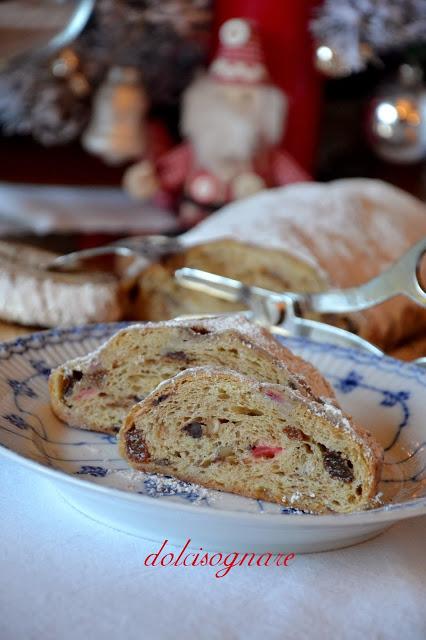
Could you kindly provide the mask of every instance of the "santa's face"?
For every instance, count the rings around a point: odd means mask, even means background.
[[[236,109],[239,113],[249,115],[255,112],[259,94],[259,87],[255,86],[226,83],[221,84],[217,83],[217,95],[227,102],[230,108]]]
[[[192,144],[199,165],[211,171],[223,180],[229,180],[250,168],[253,158],[265,144],[266,118],[280,118],[280,134],[281,130],[282,109],[277,115],[271,107],[271,101],[266,99],[276,89],[269,87],[244,85],[219,83],[209,78],[199,80],[187,91],[184,102],[183,129]]]

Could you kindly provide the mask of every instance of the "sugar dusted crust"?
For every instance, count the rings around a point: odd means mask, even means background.
[[[58,255],[47,251],[23,245],[5,242],[0,242],[0,317],[5,321],[36,326],[67,326],[89,322],[119,321],[123,314],[120,285],[116,277],[103,273],[57,273],[47,270],[48,264]]]
[[[119,434],[119,451],[134,469],[170,475],[214,489],[220,489],[254,498],[267,500],[318,513],[330,511],[348,512],[369,507],[376,494],[382,464],[383,450],[371,436],[334,405],[324,405],[309,399],[298,391],[279,385],[260,382],[234,371],[209,367],[189,369],[162,383],[143,401],[131,410]],[[210,396],[204,401],[196,401],[208,387]],[[310,466],[311,472],[302,471]]]
[[[180,237],[183,248],[180,253],[149,267],[140,277],[140,295],[136,304],[138,316],[155,321],[187,313],[227,312],[237,308],[228,302],[214,299],[206,294],[182,289],[172,280],[175,269],[186,266],[202,269],[277,291],[318,291],[333,287],[343,288],[359,285],[380,274],[426,234],[426,204],[389,184],[378,180],[346,179],[325,183],[302,183],[265,191],[252,197],[229,204]],[[340,319],[330,317],[329,321],[348,328],[385,349],[426,330],[426,311],[404,296],[398,296],[373,308]]]

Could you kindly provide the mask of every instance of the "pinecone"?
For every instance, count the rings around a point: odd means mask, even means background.
[[[82,34],[73,43],[72,48],[79,60],[79,73],[84,78],[87,86],[83,96],[72,89],[68,78],[56,78],[52,72],[52,59],[40,64],[29,64],[0,74],[0,126],[6,134],[32,134],[34,138],[46,145],[63,144],[79,137],[90,116],[90,104],[92,96],[112,65],[136,66],[140,71],[153,106],[177,104],[181,93],[190,81],[197,68],[204,60],[211,17],[211,0],[98,0],[92,15]]]

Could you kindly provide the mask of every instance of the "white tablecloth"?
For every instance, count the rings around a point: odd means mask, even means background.
[[[310,638],[372,640],[424,640],[426,636],[426,517],[400,523],[372,541],[344,550],[296,557],[289,567],[235,567],[225,578],[215,579],[215,568],[144,567],[143,561],[148,554],[158,549],[159,545],[110,529],[87,518],[68,506],[48,482],[16,464],[0,459],[0,639],[5,640],[48,640],[103,639],[135,640],[180,639],[257,640]]]

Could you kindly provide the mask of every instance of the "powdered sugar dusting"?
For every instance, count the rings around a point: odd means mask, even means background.
[[[379,180],[357,179],[336,180],[327,184],[311,183],[302,183],[269,190],[253,197],[227,206],[181,237],[184,247],[224,238],[232,238],[238,241],[265,247],[279,249],[313,266],[327,280],[338,286],[353,286],[376,276],[426,233],[425,204],[396,188]]]
[[[380,491],[371,499],[371,503],[376,507],[379,507],[384,505],[385,503],[384,499],[384,495],[382,491]]]
[[[206,488],[194,483],[186,482],[173,477],[165,476],[158,474],[149,474],[131,469],[126,470],[110,470],[107,475],[109,479],[113,481],[114,487],[134,492],[139,492],[153,497],[170,496],[178,496],[186,498],[192,503],[197,503],[207,499],[210,501],[214,500],[214,494]]]
[[[312,403],[310,408],[318,417],[324,417],[337,428],[344,431],[356,442],[362,446],[365,456],[373,460],[374,454],[363,436],[358,431],[347,416],[343,412],[340,408],[329,402],[327,402],[323,405]]]
[[[288,497],[283,497],[283,502],[288,502],[293,505],[294,504],[308,497],[309,498],[315,498],[316,496],[315,492],[310,492],[304,493],[298,490],[296,490],[287,498]]]
[[[112,469],[108,471],[107,476],[109,480],[112,480],[114,486],[118,488],[125,489],[131,491],[136,491],[140,490],[143,486],[143,484],[146,474],[132,469],[124,470],[116,470]]]
[[[348,419],[339,408],[334,405],[335,404],[327,403],[321,406],[322,410],[321,413],[325,414],[326,417],[337,426],[347,432],[352,432],[353,428]]]

